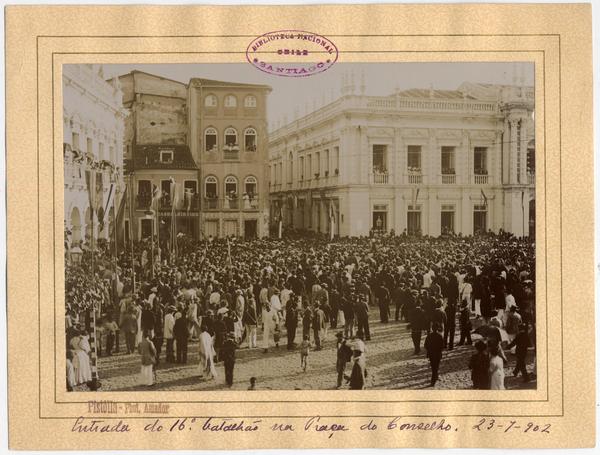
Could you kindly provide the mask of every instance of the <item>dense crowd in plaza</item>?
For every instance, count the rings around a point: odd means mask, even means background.
[[[529,382],[533,374],[524,365],[528,351],[535,350],[535,243],[503,232],[468,237],[445,235],[439,238],[388,235],[328,240],[325,236],[288,233],[283,239],[210,239],[199,242],[180,235],[176,255],[152,245],[149,239],[136,243],[134,247],[112,256],[108,245],[99,244],[94,254],[84,247],[83,261],[66,267],[67,389],[91,382],[89,334],[93,331],[92,304],[96,310],[97,351],[100,356],[109,356],[123,348],[129,354],[141,356],[141,387],[154,384],[154,370],[160,363],[163,368],[187,362],[187,347],[190,340],[198,341],[200,360],[199,381],[213,380],[218,375],[216,366],[223,362],[226,384],[232,386],[237,349],[271,350],[276,346],[297,351],[303,369],[310,368],[310,351],[321,350],[335,332],[337,355],[332,360],[332,386],[364,389],[368,372],[368,347],[373,329],[373,311],[383,325],[399,320],[398,330],[410,330],[416,357],[425,351],[431,366],[431,386],[436,384],[442,351],[475,341],[469,365],[474,389],[503,389],[508,349],[516,354],[514,373]]]

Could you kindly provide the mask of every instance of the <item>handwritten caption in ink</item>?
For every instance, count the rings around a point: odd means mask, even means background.
[[[78,417],[73,423],[71,431],[77,433],[128,433],[141,431],[147,433],[191,433],[195,432],[224,433],[255,433],[259,432],[292,433],[300,433],[324,436],[328,439],[352,430],[363,432],[456,432],[460,431],[479,432],[520,432],[530,434],[551,434],[551,424],[526,420],[512,419],[500,420],[492,418],[480,418],[467,425],[460,426],[445,419],[418,420],[406,417],[359,419],[352,422],[317,416],[306,419],[295,419],[288,421],[274,419],[242,419],[210,417],[206,418],[150,418],[144,422],[123,419],[117,420]]]

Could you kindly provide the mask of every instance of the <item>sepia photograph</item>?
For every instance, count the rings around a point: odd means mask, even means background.
[[[336,63],[311,77],[278,77],[245,63],[163,64],[68,64],[62,65],[66,382],[67,391],[333,390],[411,389],[482,390],[536,389],[536,225],[534,63],[517,62]]]

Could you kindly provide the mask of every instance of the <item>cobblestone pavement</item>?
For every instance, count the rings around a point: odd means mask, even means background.
[[[286,338],[284,333],[279,348],[272,347],[265,355],[260,347],[250,350],[245,347],[237,349],[233,389],[243,390],[248,387],[250,377],[257,376],[257,389],[335,389],[336,375],[335,329],[329,329],[322,351],[312,351],[309,356],[307,372],[301,370],[299,351],[287,351],[285,344]],[[366,345],[366,354],[368,375],[367,384],[368,389],[419,389],[429,386],[431,373],[424,349],[415,357],[410,333],[405,322],[390,322],[382,325],[372,313],[370,324],[373,338]],[[217,364],[218,379],[214,380],[201,379],[198,364],[198,342],[191,342],[188,347],[188,365],[164,364],[165,344],[161,356],[161,363],[157,370],[157,382],[151,390],[210,390],[227,389],[224,379],[224,368],[222,363]],[[140,358],[138,354],[120,354],[99,358],[99,372],[102,390],[147,390],[139,384]],[[472,387],[468,365],[469,358],[475,351],[472,346],[459,346],[450,351],[444,351],[436,389],[467,389]],[[536,388],[536,380],[526,383],[519,378],[513,377],[512,373],[515,363],[515,356],[507,353],[508,363],[505,369],[506,376],[505,385],[507,389]],[[528,360],[528,372],[533,370],[533,356],[531,351]],[[300,326],[296,338],[297,343],[302,334]],[[80,386],[78,390],[85,390],[86,386]],[[259,330],[259,347],[262,336]],[[125,349],[122,343],[121,352]]]

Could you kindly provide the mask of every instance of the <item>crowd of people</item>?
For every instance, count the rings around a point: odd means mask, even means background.
[[[417,357],[424,347],[432,369],[431,386],[436,383],[443,350],[453,350],[459,332],[459,345],[472,344],[472,335],[478,334],[470,364],[474,388],[504,388],[505,351],[514,349],[517,359],[514,372],[529,381],[532,376],[524,366],[529,347],[535,348],[535,244],[502,232],[475,236],[412,237],[401,235],[328,239],[324,237],[299,235],[278,239],[243,240],[235,238],[196,240],[180,235],[176,257],[147,240],[136,242],[132,254],[128,248],[112,259],[109,245],[100,245],[94,253],[95,267],[91,269],[92,251],[84,251],[84,261],[66,268],[67,388],[89,382],[89,336],[91,307],[96,311],[97,350],[100,356],[109,356],[121,349],[122,337],[127,354],[139,353],[142,365],[141,384],[151,386],[155,380],[153,372],[158,365],[186,364],[189,341],[198,342],[200,375],[207,381],[217,377],[216,365],[223,362],[226,384],[232,386],[237,349],[261,349],[265,353],[282,344],[287,350],[299,352],[301,368],[307,371],[311,350],[322,350],[329,330],[336,332],[336,357],[332,359],[332,369],[337,375],[336,386],[362,390],[367,384],[366,346],[371,341],[373,312],[377,312],[380,322],[403,321],[410,332]]]

